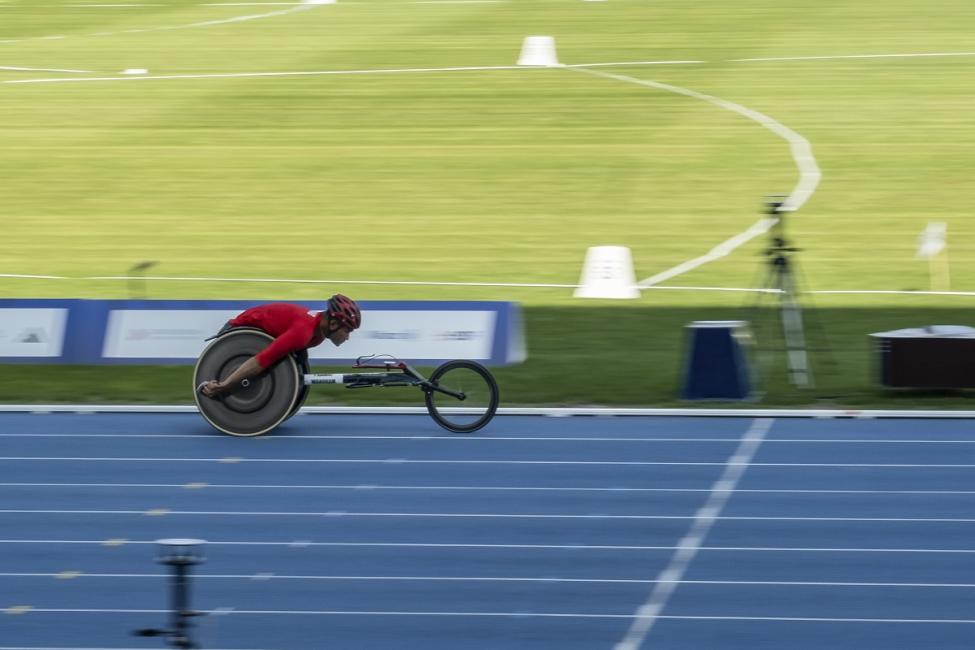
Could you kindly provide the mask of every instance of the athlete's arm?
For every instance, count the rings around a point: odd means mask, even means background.
[[[256,355],[247,360],[232,373],[223,381],[212,380],[203,384],[200,389],[202,393],[208,397],[218,397],[224,394],[231,392],[237,388],[244,379],[250,379],[261,373],[264,369],[259,363]]]
[[[217,397],[235,391],[244,379],[249,379],[256,376],[289,354],[306,348],[309,342],[310,337],[307,325],[297,324],[288,329],[257,354],[250,358],[223,381],[213,380],[202,385],[200,389],[203,394],[209,397]]]

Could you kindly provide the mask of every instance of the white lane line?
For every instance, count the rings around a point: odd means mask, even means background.
[[[625,521],[630,520],[690,520],[694,522],[692,531],[705,526],[709,529],[714,521],[733,521],[830,522],[909,523],[975,523],[975,518],[857,517],[802,516],[724,516],[712,506],[706,505],[693,515],[635,515],[516,513],[463,513],[421,512],[293,511],[197,511],[165,510],[165,516],[293,517],[338,518],[435,518],[466,519],[605,520]],[[144,516],[154,512],[145,510],[59,509],[0,509],[0,515],[12,514],[63,515],[127,515]],[[717,502],[721,504],[729,498],[733,488],[712,490],[708,503]],[[693,532],[687,534],[683,540],[699,538]],[[742,472],[746,466],[729,464],[729,468],[740,468]],[[680,559],[692,551],[686,551],[675,556]],[[679,548],[696,549],[694,545],[688,544]]]
[[[244,463],[285,463],[340,464],[416,464],[479,465],[533,465],[556,466],[723,466],[730,464],[721,462],[659,461],[558,461],[536,460],[446,460],[391,458],[383,459],[342,459],[300,458],[288,459],[235,457],[233,462]],[[946,469],[975,469],[975,464],[888,463],[763,463],[749,463],[753,467],[791,467],[896,469],[905,468]],[[37,457],[8,456],[0,457],[0,461],[55,461],[78,462],[154,462],[227,463],[227,458],[177,458],[155,457]]]
[[[356,581],[369,582],[392,581],[441,582],[486,582],[600,584],[653,584],[663,582],[658,579],[592,578],[465,576],[409,576],[393,575],[387,576],[335,575],[230,574],[194,574],[193,579],[236,580],[253,580],[257,578],[265,580],[322,581]],[[684,580],[678,581],[682,584],[705,586],[823,587],[874,588],[911,588],[942,589],[947,588],[970,589],[975,588],[975,583],[920,583],[898,582],[847,582],[825,581],[767,581],[711,580]],[[141,579],[170,579],[171,575],[162,573],[144,574],[120,573],[86,573],[80,574],[78,578]],[[21,577],[58,578],[58,573],[3,572],[0,577]]]
[[[489,443],[494,441],[561,442],[626,442],[647,443],[670,442],[693,443],[738,443],[740,439],[733,437],[597,437],[575,436],[506,436],[472,437],[429,435],[315,435],[262,436],[254,439],[255,444],[304,440],[322,441],[337,440],[385,440]],[[230,444],[239,444],[239,440],[230,436],[215,438],[210,434],[163,434],[59,433],[0,433],[0,438],[84,438],[97,439],[101,438],[154,439],[214,439],[225,440]],[[916,444],[922,445],[965,444],[975,444],[974,439],[882,439],[860,438],[781,438],[765,440],[765,444],[785,443],[816,444]]]
[[[675,551],[681,547],[675,546],[636,545],[530,544],[481,543],[357,542],[267,541],[223,541],[207,540],[207,546],[276,547],[299,548],[352,548],[489,549],[600,551]],[[698,551],[746,553],[866,553],[893,554],[975,554],[975,549],[891,548],[794,547],[761,547],[701,546]],[[41,545],[86,545],[105,546],[107,540],[0,539],[0,544],[16,545],[20,544]],[[158,545],[158,540],[125,540],[125,545]]]
[[[571,68],[579,72],[674,93],[707,102],[726,110],[736,113],[754,121],[786,140],[799,171],[799,179],[796,186],[782,204],[780,211],[789,212],[799,210],[813,194],[821,179],[821,172],[812,151],[812,147],[807,139],[767,115],[733,102],[717,97],[674,85],[586,68]],[[639,282],[637,287],[648,288],[721,258],[758,236],[767,232],[778,222],[777,218],[767,217],[759,220],[743,232],[719,244],[703,255],[656,274]]]
[[[718,486],[711,488],[639,488],[617,487],[570,487],[507,486],[391,485],[363,484],[335,485],[317,485],[241,484],[207,484],[198,486],[202,489],[309,490],[392,491],[486,491],[566,492],[651,493],[698,493],[729,488]],[[897,495],[943,496],[950,495],[975,495],[975,490],[898,490],[816,489],[749,489],[737,488],[734,492],[755,494],[850,495],[872,495],[876,496]],[[166,488],[185,489],[192,484],[99,483],[51,483],[9,482],[0,483],[0,487],[31,487],[133,489],[142,488],[153,489]]]
[[[691,527],[679,543],[677,549],[667,566],[658,576],[658,581],[645,602],[637,609],[630,627],[619,642],[614,646],[616,650],[639,650],[666,606],[703,543],[715,521],[722,519],[721,513],[727,502],[775,420],[759,418],[745,434],[715,485],[723,488],[713,490],[704,504],[694,516]]]
[[[99,646],[96,648],[84,648],[77,646],[39,646],[35,645],[27,646],[17,645],[19,646],[0,646],[0,650],[146,650],[146,646],[135,648],[115,647],[108,649],[103,646]],[[213,648],[213,650],[264,650],[261,648]]]
[[[381,616],[404,617],[475,617],[589,619],[631,619],[631,614],[594,613],[528,612],[524,611],[498,612],[471,611],[465,612],[441,611],[348,610],[250,610],[232,609],[218,612],[227,615],[307,616]],[[832,618],[810,617],[740,616],[702,616],[664,615],[656,618],[672,620],[719,621],[782,621],[805,622],[852,623],[951,624],[975,624],[975,619],[909,619],[887,618]],[[52,613],[129,614],[169,614],[171,610],[87,608],[31,608],[29,614]]]

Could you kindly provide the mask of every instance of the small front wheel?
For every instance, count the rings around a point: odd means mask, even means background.
[[[430,387],[425,388],[425,401],[429,414],[442,427],[455,433],[470,433],[482,428],[494,417],[499,401],[499,391],[496,381],[487,368],[476,362],[463,360],[458,360],[445,363],[437,368],[429,378]]]

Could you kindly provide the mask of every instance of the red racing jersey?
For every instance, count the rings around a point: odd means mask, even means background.
[[[248,309],[229,321],[230,325],[236,327],[246,326],[258,328],[275,337],[274,341],[255,356],[261,368],[267,368],[290,353],[316,346],[323,342],[324,337],[319,331],[322,313],[312,314],[304,306],[288,303],[270,303]]]

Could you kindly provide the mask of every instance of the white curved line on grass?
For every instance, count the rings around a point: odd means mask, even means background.
[[[796,211],[812,196],[821,179],[821,173],[812,152],[812,147],[805,138],[767,115],[733,102],[721,98],[665,83],[579,67],[570,68],[578,72],[661,90],[708,102],[726,110],[739,114],[760,124],[788,142],[792,156],[799,170],[799,179],[796,186],[784,201],[780,209],[784,212]],[[759,220],[745,231],[716,246],[704,255],[687,261],[639,282],[638,288],[648,288],[725,256],[740,246],[769,230],[779,220],[769,217]]]
[[[108,32],[101,32],[79,35],[77,36],[93,37],[116,36],[115,35],[165,31],[213,26],[281,16],[295,13],[328,3],[321,0],[304,0],[304,1],[288,8],[264,13],[232,17],[232,18],[198,22],[181,25],[157,27],[137,28]],[[62,35],[31,37],[15,39],[0,40],[0,44],[11,44],[23,42],[66,39],[70,37]]]

